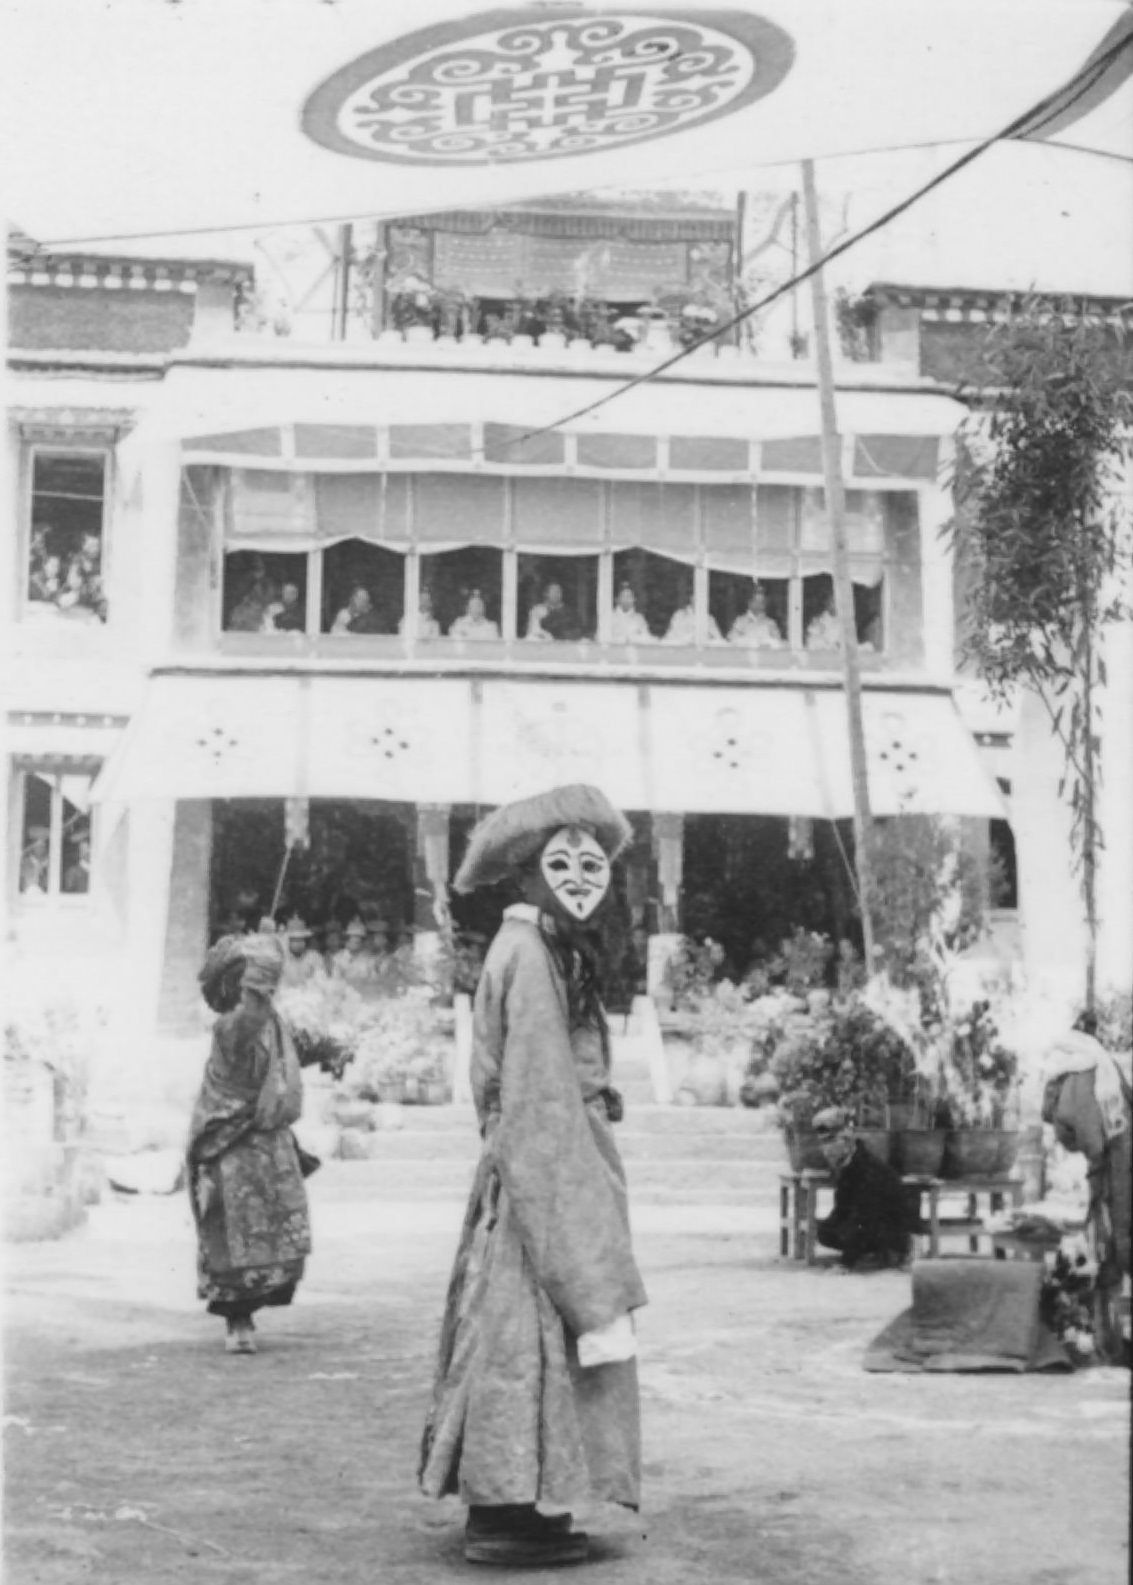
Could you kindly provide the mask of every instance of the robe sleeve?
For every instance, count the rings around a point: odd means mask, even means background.
[[[647,1301],[631,1248],[625,1185],[615,1147],[602,1150],[597,1131],[610,1128],[604,1116],[591,1118],[583,1099],[570,1039],[564,988],[539,937],[525,932],[500,970],[498,1015],[501,1032],[500,1119],[491,1136],[491,1153],[537,1281],[576,1336],[602,1327]]]

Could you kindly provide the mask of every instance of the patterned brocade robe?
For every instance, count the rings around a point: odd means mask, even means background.
[[[198,1235],[198,1293],[213,1314],[226,1315],[290,1303],[311,1247],[307,1197],[291,1126],[302,1112],[302,1088],[299,1064],[291,1039],[274,1011],[261,1023],[240,1009],[219,1016],[213,1028],[213,1042],[191,1123],[188,1156],[189,1192]]]
[[[469,1505],[536,1503],[568,1507],[590,1496],[637,1508],[640,1494],[640,1421],[636,1360],[579,1368],[576,1339],[647,1302],[631,1247],[624,1171],[600,1092],[609,1084],[608,1063],[598,1033],[569,1027],[566,986],[531,908],[510,909],[486,957],[475,1005],[472,1085],[484,1143],[452,1275],[444,1319],[433,1403],[424,1432],[420,1478],[426,1496],[457,1494]]]

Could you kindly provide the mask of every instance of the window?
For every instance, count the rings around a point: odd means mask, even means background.
[[[20,849],[17,882],[21,900],[36,903],[61,896],[79,897],[88,895],[91,885],[91,815],[90,792],[94,777],[92,772],[73,773],[49,767],[25,770],[22,779]]]
[[[597,624],[598,556],[521,555],[518,559],[518,602],[519,636],[533,640],[575,642],[594,636]]]
[[[775,650],[786,646],[789,632],[789,581],[785,579],[754,579],[732,573],[712,571],[709,578],[710,633],[720,634],[729,642],[743,648]]]
[[[29,613],[58,615],[72,621],[96,624],[107,620],[107,605],[103,577],[107,454],[94,452],[65,452],[35,448],[31,460],[31,502],[26,594]]]
[[[236,550],[225,554],[222,605],[222,627],[225,632],[254,633],[305,632],[307,623],[308,557],[302,553],[265,553],[247,550]]]
[[[455,550],[423,554],[420,559],[418,636],[424,637],[446,636],[467,640],[498,640],[501,634],[502,578],[503,555],[500,550],[486,546],[471,546]]]
[[[357,539],[348,539],[324,551],[322,631],[337,636],[366,636],[396,634],[404,614],[405,559],[402,554]]]
[[[637,547],[615,552],[613,559],[613,610],[610,621],[609,639],[614,643],[664,641],[672,631],[675,635],[671,642],[692,642],[691,638],[681,638],[682,616],[693,603],[693,571],[686,564],[643,548]]]

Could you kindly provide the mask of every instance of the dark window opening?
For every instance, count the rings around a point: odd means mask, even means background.
[[[307,559],[306,554],[264,553],[242,550],[225,554],[222,602],[222,631],[247,633],[304,632],[306,627]]]
[[[666,638],[673,626],[674,618],[691,606],[693,599],[693,569],[681,563],[640,547],[616,552],[613,559],[614,614],[612,619],[611,636],[613,643]]]
[[[52,610],[75,621],[106,622],[108,611],[103,579],[104,541],[105,459],[102,455],[35,453],[32,464],[32,502],[27,574],[27,599],[38,610]]]
[[[397,633],[404,613],[404,558],[401,554],[357,540],[347,540],[328,549],[324,554],[324,575],[322,631],[336,635],[380,635]]]
[[[991,907],[997,909],[1016,909],[1018,905],[1018,878],[1015,842],[1009,821],[995,818],[989,822],[990,879],[989,898]]]
[[[502,577],[503,553],[491,547],[476,546],[424,555],[420,558],[420,594],[419,637],[445,636],[470,640],[498,640],[501,634]],[[427,629],[424,623],[435,624]]]
[[[596,629],[598,572],[598,556],[561,556],[521,554],[518,559],[518,619],[520,636],[534,640],[572,642],[593,637]]]
[[[70,774],[45,770],[27,772],[24,778],[18,889],[27,901],[59,895],[86,895],[91,886],[91,815],[90,796],[93,774]]]

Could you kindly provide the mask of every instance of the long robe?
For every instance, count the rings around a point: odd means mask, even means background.
[[[198,1235],[198,1293],[212,1313],[229,1316],[245,1314],[266,1305],[290,1304],[311,1246],[307,1199],[292,1127],[303,1107],[300,1068],[291,1039],[274,1011],[261,1021],[242,1008],[219,1017],[214,1028],[212,1046],[191,1123],[188,1156],[190,1197]]]
[[[624,1171],[601,1093],[609,1082],[608,1060],[597,1032],[570,1028],[565,982],[537,924],[507,916],[487,955],[475,1002],[472,1086],[484,1142],[449,1288],[434,1395],[423,1438],[420,1481],[427,1496],[457,1494],[470,1505],[541,1503],[567,1507],[590,1496],[637,1508],[640,1494],[640,1414],[635,1360],[580,1369],[575,1340],[647,1302],[631,1247]]]

